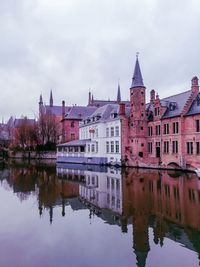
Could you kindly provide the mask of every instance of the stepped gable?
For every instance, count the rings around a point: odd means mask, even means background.
[[[191,115],[200,114],[200,92],[195,99],[196,100],[193,100],[192,104],[189,110],[188,111],[185,115]]]

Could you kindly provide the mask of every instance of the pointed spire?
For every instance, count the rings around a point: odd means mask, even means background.
[[[39,104],[42,105],[43,105],[43,101],[42,94],[40,94]]]
[[[139,63],[138,56],[139,53],[137,53],[136,56],[136,60],[134,72],[132,80],[132,83],[131,88],[138,87],[144,87],[143,80],[141,72]]]
[[[50,104],[49,102],[51,108],[52,106],[53,108],[53,98],[52,89],[50,92]]]
[[[91,105],[91,89],[89,89],[88,98],[88,105]]]
[[[121,97],[120,84],[118,82],[118,86],[117,97],[117,101],[118,103],[121,102]]]

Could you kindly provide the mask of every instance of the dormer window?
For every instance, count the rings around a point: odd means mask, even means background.
[[[169,107],[170,111],[171,111],[175,110],[176,106],[176,103],[175,102],[171,102],[169,105]]]
[[[111,118],[116,118],[118,114],[115,112],[116,113],[111,113]]]
[[[96,116],[96,120],[98,120],[102,117],[99,115],[98,115]]]

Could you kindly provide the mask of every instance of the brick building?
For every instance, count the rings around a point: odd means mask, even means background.
[[[200,96],[199,92],[198,77],[193,77],[191,85],[191,89],[182,93],[162,99],[160,99],[153,89],[150,94],[150,103],[146,104],[146,88],[144,85],[138,58],[136,58],[136,61],[134,73],[130,90],[131,111],[129,117],[122,116],[122,160],[126,162],[127,165],[136,166],[158,166],[162,167],[177,166],[184,168],[195,168],[200,167]]]

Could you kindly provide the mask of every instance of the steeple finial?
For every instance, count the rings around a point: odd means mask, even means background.
[[[134,72],[132,80],[132,83],[131,88],[138,87],[144,87],[143,80],[141,72],[138,58],[139,54],[139,52],[137,52],[136,55],[136,60]]]
[[[52,89],[50,92],[50,104],[49,102],[51,108],[52,106],[53,108],[53,98]]]
[[[118,103],[121,102],[121,95],[120,88],[120,84],[118,82],[118,86],[117,97],[117,101]]]

